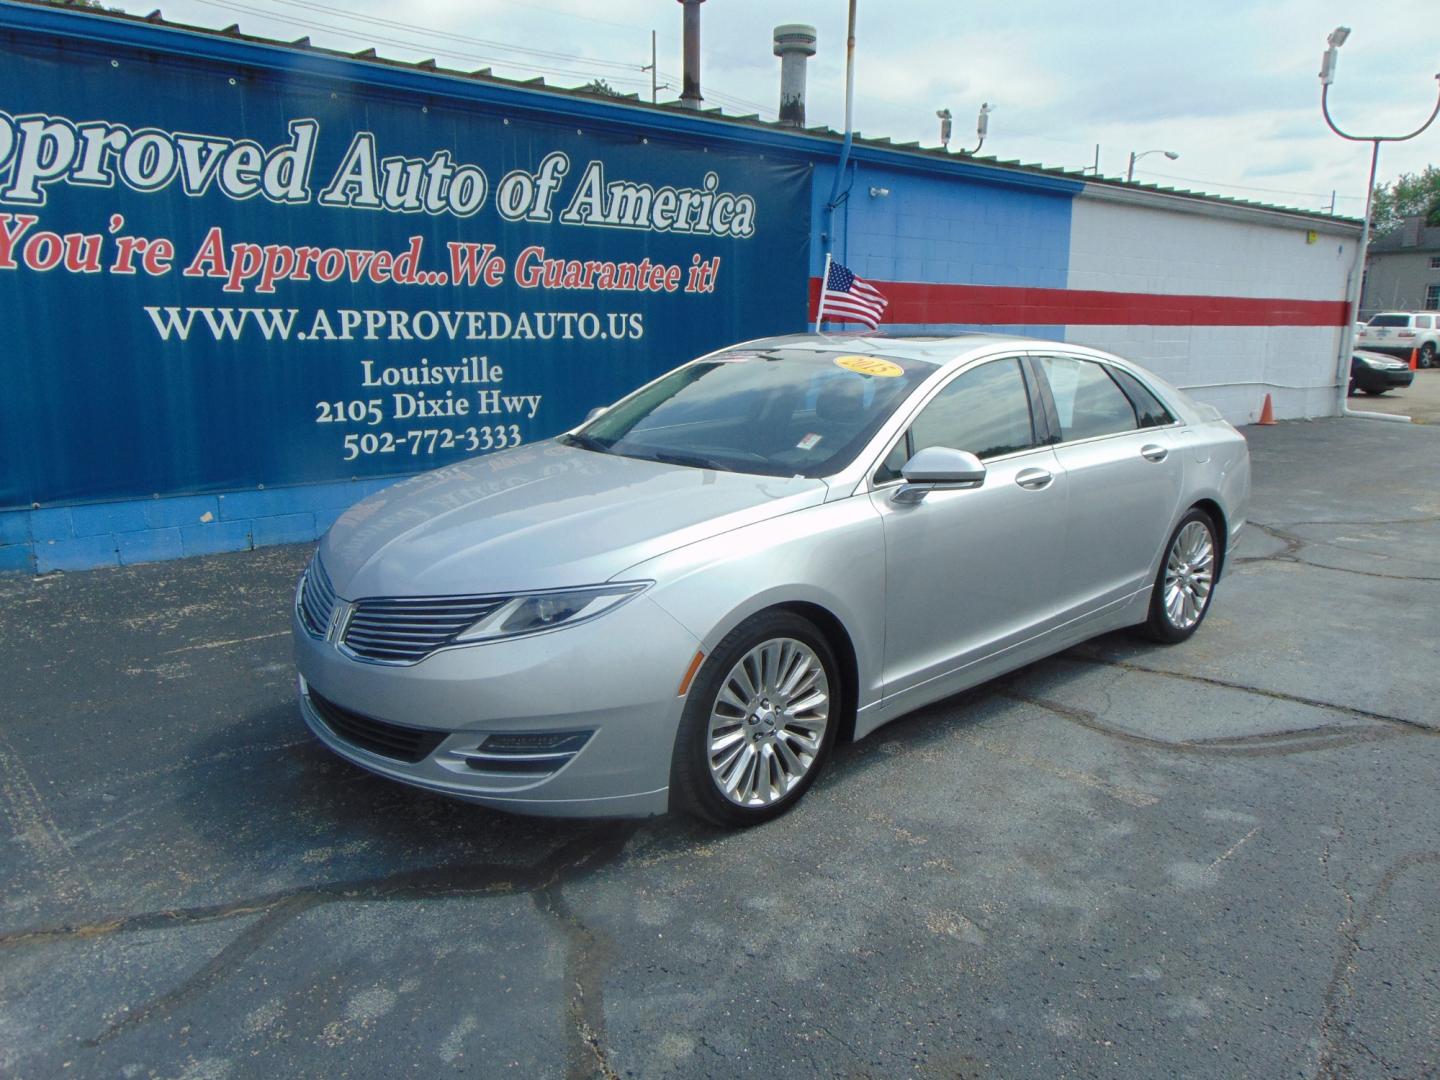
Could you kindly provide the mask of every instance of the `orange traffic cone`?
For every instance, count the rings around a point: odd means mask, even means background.
[[[1268,392],[1265,396],[1259,418],[1257,422],[1260,425],[1274,425],[1278,422],[1275,419],[1271,396]]]
[[[1414,371],[1418,370],[1418,356],[1419,352],[1418,348],[1412,348],[1412,351],[1409,363],[1410,370]]]

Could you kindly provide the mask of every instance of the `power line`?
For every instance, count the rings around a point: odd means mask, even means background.
[[[380,34],[368,29],[271,11],[233,0],[196,0],[205,5],[255,16],[303,29],[326,31],[361,40],[471,62],[542,71],[547,74],[592,79],[603,76],[604,80],[643,89],[649,83],[640,73],[643,67],[616,61],[594,59],[577,54],[528,48],[379,17],[354,14],[310,0],[273,0],[278,3],[313,11],[333,14],[348,23],[359,22],[447,40],[480,45],[485,48],[518,52],[545,58],[545,62],[529,61],[522,57],[504,57],[454,49],[431,43]],[[734,109],[773,115],[775,110],[750,100],[711,89],[707,95]],[[661,72],[663,77],[678,84],[679,77],[670,72]],[[555,60],[585,65],[584,69],[556,64]],[[593,67],[606,69],[598,74]],[[636,75],[619,74],[631,71]]]
[[[368,32],[358,33],[352,28],[279,14],[229,0],[197,0],[203,4],[253,15],[306,29],[327,31],[422,53],[426,52],[470,62],[525,68],[542,68],[550,73],[583,78],[597,78],[595,70],[579,70],[551,65],[526,64],[516,59],[490,56],[437,47],[427,43],[388,37]],[[648,80],[604,73],[606,78],[614,81],[648,86]]]
[[[745,107],[763,114],[775,114],[777,110],[757,102],[710,88],[702,87],[702,93],[705,98],[712,98],[739,107]],[[676,73],[661,69],[660,76],[678,85],[683,81]]]
[[[489,48],[564,61],[579,61],[592,66],[600,66],[632,71],[639,71],[641,65],[593,58],[577,54],[512,45],[502,42],[375,16],[363,15],[308,0],[271,0],[275,3],[336,15],[353,22],[362,22]]]
[[[1136,174],[1172,180],[1264,193],[1298,196],[1320,199],[1329,199],[1332,193],[1324,192],[1298,191],[1232,184],[1212,180],[1180,176],[1137,169]],[[1364,201],[1362,196],[1336,195],[1336,199],[1343,199]]]

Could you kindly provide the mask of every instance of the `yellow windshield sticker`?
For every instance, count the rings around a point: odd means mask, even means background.
[[[840,367],[860,374],[885,378],[899,377],[904,374],[902,367],[891,361],[875,357],[855,355],[843,355],[835,358],[834,363]]]

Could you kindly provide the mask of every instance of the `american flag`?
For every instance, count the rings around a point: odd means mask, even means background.
[[[861,322],[871,329],[877,329],[888,302],[882,293],[842,264],[830,261],[822,290],[817,318],[817,325],[827,317],[837,321]]]

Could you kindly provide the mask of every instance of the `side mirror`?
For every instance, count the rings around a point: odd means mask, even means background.
[[[982,486],[986,476],[986,467],[974,453],[941,446],[932,446],[918,451],[901,469],[905,482],[893,496],[894,503],[911,504],[921,502],[929,491],[972,488]]]
[[[588,412],[583,422],[587,424],[608,411],[609,406],[597,406]]]

